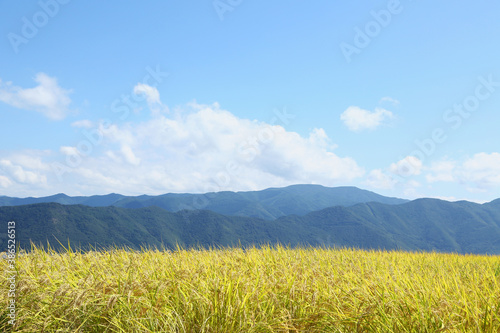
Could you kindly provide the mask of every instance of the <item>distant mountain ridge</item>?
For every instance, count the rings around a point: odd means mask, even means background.
[[[296,218],[296,221],[307,221],[309,228],[328,236],[327,243],[342,246],[352,246],[364,248],[377,248],[434,251],[447,252],[493,254],[500,254],[500,202],[496,203],[478,204],[466,201],[454,202],[423,198],[399,205],[387,205],[374,202],[358,204],[350,207],[332,207]]]
[[[336,206],[310,212],[304,215],[289,215],[270,220],[248,217],[222,215],[208,210],[184,210],[174,213],[155,206],[132,209],[111,206],[107,207],[92,207],[81,205],[63,205],[56,203],[46,203],[17,206],[0,207],[0,219],[7,231],[6,221],[16,221],[16,240],[26,249],[31,241],[41,245],[49,243],[56,248],[60,248],[59,241],[66,246],[68,240],[73,247],[94,247],[125,246],[137,249],[144,246],[175,248],[177,244],[184,247],[199,246],[227,246],[271,244],[353,247],[368,249],[397,249],[415,251],[431,251],[488,254],[500,254],[500,199],[482,205],[465,201],[451,202],[435,199],[420,199],[395,205],[376,202],[361,203],[351,206]],[[7,235],[3,232],[0,236],[0,246],[6,249]]]
[[[359,203],[376,202],[387,204],[402,204],[409,200],[387,197],[354,187],[324,187],[320,185],[293,185],[282,188],[271,188],[260,191],[232,192],[227,191],[201,194],[180,194],[172,193],[155,196],[144,195],[138,196],[125,196],[118,194],[99,195],[87,197],[83,196],[71,197],[64,194],[57,194],[52,196],[39,198],[22,198],[0,197],[0,206],[15,206],[40,203],[57,203],[65,205],[85,205],[93,207],[100,207],[113,206],[127,208],[136,208],[156,206],[171,212],[177,212],[183,210],[196,210],[201,209],[214,211],[219,214],[262,218],[268,220],[273,220],[279,217],[293,214],[300,215],[333,206],[351,206]]]
[[[76,196],[72,197],[62,193],[61,193],[50,196],[37,198],[32,197],[24,198],[20,198],[4,196],[0,196],[0,206],[15,206],[42,203],[57,203],[65,205],[75,205],[80,204],[95,207],[111,206],[120,200],[127,197],[122,195],[113,193],[106,195],[82,196]]]

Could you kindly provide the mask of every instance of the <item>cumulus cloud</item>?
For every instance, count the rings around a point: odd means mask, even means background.
[[[340,118],[348,128],[349,130],[357,132],[365,130],[371,130],[375,129],[385,123],[389,119],[393,118],[393,113],[389,111],[382,108],[377,108],[372,112],[362,109],[356,106],[350,106],[341,114]]]
[[[390,171],[395,174],[402,177],[406,177],[411,176],[420,175],[423,167],[423,164],[421,160],[414,156],[407,156],[399,161],[390,165]]]
[[[360,177],[364,171],[351,158],[338,156],[331,151],[333,146],[323,129],[314,129],[307,139],[296,133],[287,131],[281,126],[239,118],[227,111],[220,109],[218,105],[199,105],[194,103],[189,106],[190,111],[176,114],[173,118],[161,116],[133,127],[123,127],[113,126],[103,131],[105,138],[130,148],[121,148],[121,154],[127,162],[148,170],[146,183],[173,187],[177,190],[196,190],[196,184],[205,184],[222,189],[249,189],[300,183],[318,182],[332,184]],[[115,158],[120,155],[108,151],[108,156]],[[138,184],[141,176],[136,176]]]
[[[496,152],[490,153],[481,152],[474,155],[461,161],[454,161],[446,159],[434,162],[430,167],[426,168],[427,173],[425,177],[428,183],[443,182],[456,182],[465,186],[469,192],[483,192],[493,188],[500,186],[500,153]]]
[[[0,187],[5,188],[6,188],[12,185],[12,183],[8,177],[4,176],[1,176],[0,174]]]
[[[461,179],[461,180],[470,184],[476,189],[485,190],[496,186],[496,187],[500,186],[500,153],[495,152],[490,154],[482,152],[474,155],[474,156],[465,160],[457,174]]]
[[[456,162],[447,160],[442,160],[444,161],[439,161],[432,163],[431,167],[428,168],[428,173],[426,174],[426,178],[427,182],[431,183],[438,182],[452,182],[456,180],[454,174],[456,167]]]
[[[78,149],[86,145],[63,145],[58,151],[46,156],[43,164],[51,169],[43,173],[49,180],[51,191],[79,195],[116,192],[126,194],[158,194],[170,192],[205,192],[227,190],[253,190],[299,183],[316,183],[328,186],[345,185],[364,175],[364,170],[352,158],[338,155],[334,152],[335,146],[323,129],[314,129],[306,137],[285,129],[283,119],[290,119],[286,111],[278,111],[279,115],[271,113],[270,118],[278,121],[265,122],[239,118],[215,104],[205,105],[191,103],[174,114],[158,114],[141,123],[114,124],[106,127],[101,125],[88,131],[99,131],[102,140],[87,155]],[[20,169],[16,178],[12,176],[16,174],[10,165],[0,165],[7,170],[6,175],[12,179],[14,184],[20,181],[41,181],[39,173],[25,168],[23,177]],[[62,180],[56,177],[58,172]]]
[[[0,79],[0,101],[20,109],[35,111],[39,112],[53,120],[60,120],[65,118],[69,111],[69,106],[71,102],[69,95],[72,91],[61,88],[58,84],[56,78],[50,77],[43,73],[38,73],[34,79],[38,85],[33,88],[22,88],[14,85],[10,82],[2,82]]]
[[[331,140],[326,133],[323,128],[314,128],[310,134],[309,136],[309,140],[311,144],[316,146],[325,148],[326,149],[333,149],[337,148],[337,145],[332,143]]]
[[[27,170],[25,167],[10,160],[2,159],[0,162],[0,169],[11,179],[19,183],[26,184],[34,184],[32,185],[41,184],[46,184],[47,180],[46,175],[38,173],[32,170]]]
[[[370,171],[363,182],[363,184],[371,188],[379,190],[397,190],[404,197],[413,199],[425,196],[417,190],[423,185],[418,181],[413,178],[420,174],[423,167],[421,161],[411,155],[395,163],[394,163],[392,163],[387,169],[375,169]]]

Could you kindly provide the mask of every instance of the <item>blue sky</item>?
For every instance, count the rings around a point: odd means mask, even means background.
[[[328,186],[353,185],[387,195],[408,198],[428,197],[485,202],[500,197],[500,111],[500,3],[489,1],[442,3],[409,0],[332,2],[219,0],[215,1],[79,1],[59,0],[21,1],[5,0],[0,3],[0,196],[43,196],[62,192],[72,195],[89,195],[115,192],[129,195],[232,190],[254,190],[300,183],[313,183]]]

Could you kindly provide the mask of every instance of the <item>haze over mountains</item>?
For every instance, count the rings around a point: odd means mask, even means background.
[[[89,244],[97,247],[122,246],[137,248],[148,246],[175,248],[177,244],[181,246],[216,246],[274,244],[325,246],[349,246],[371,249],[393,249],[492,254],[500,254],[500,199],[482,205],[465,201],[449,202],[436,199],[420,199],[412,201],[384,197],[371,192],[352,187],[327,188],[315,185],[297,185],[284,188],[250,192],[224,192],[204,194],[168,194],[157,196],[127,197],[115,194],[87,197],[71,197],[60,195],[43,198],[19,198],[0,197],[0,220],[4,223],[11,220],[16,221],[16,239],[25,249],[31,241],[60,248],[58,240],[65,245],[69,242],[74,246],[86,248]],[[0,243],[5,249],[8,238],[3,233]]]

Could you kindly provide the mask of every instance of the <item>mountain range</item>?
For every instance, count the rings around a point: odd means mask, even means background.
[[[315,185],[297,185],[280,189],[276,188],[253,192],[223,192],[203,194],[168,194],[157,196],[127,197],[115,194],[87,197],[70,197],[63,195],[41,198],[18,198],[0,197],[0,219],[7,231],[7,221],[16,221],[16,240],[24,248],[29,248],[30,242],[59,248],[69,242],[72,246],[84,249],[93,246],[97,248],[113,246],[136,248],[145,247],[174,248],[178,245],[183,247],[244,246],[279,243],[292,246],[330,246],[393,250],[455,252],[461,253],[500,254],[500,199],[484,204],[478,204],[466,201],[452,202],[435,199],[420,199],[412,201],[384,197],[374,193],[352,187],[329,188]],[[0,247],[7,248],[6,232],[0,235]]]
[[[66,205],[73,205],[77,204],[95,207],[113,206],[127,208],[138,208],[156,206],[171,212],[200,209],[209,210],[226,215],[245,216],[273,220],[279,217],[294,214],[301,215],[314,211],[333,206],[350,206],[358,203],[371,202],[378,202],[388,204],[397,204],[407,202],[408,200],[387,197],[354,187],[339,187],[331,188],[318,185],[293,185],[283,188],[271,188],[260,191],[238,192],[230,192],[226,191],[201,194],[182,194],[172,193],[156,196],[143,195],[139,196],[125,196],[117,194],[72,197],[62,194],[39,198],[24,198],[0,197],[0,206],[15,206],[39,203],[58,203]]]

